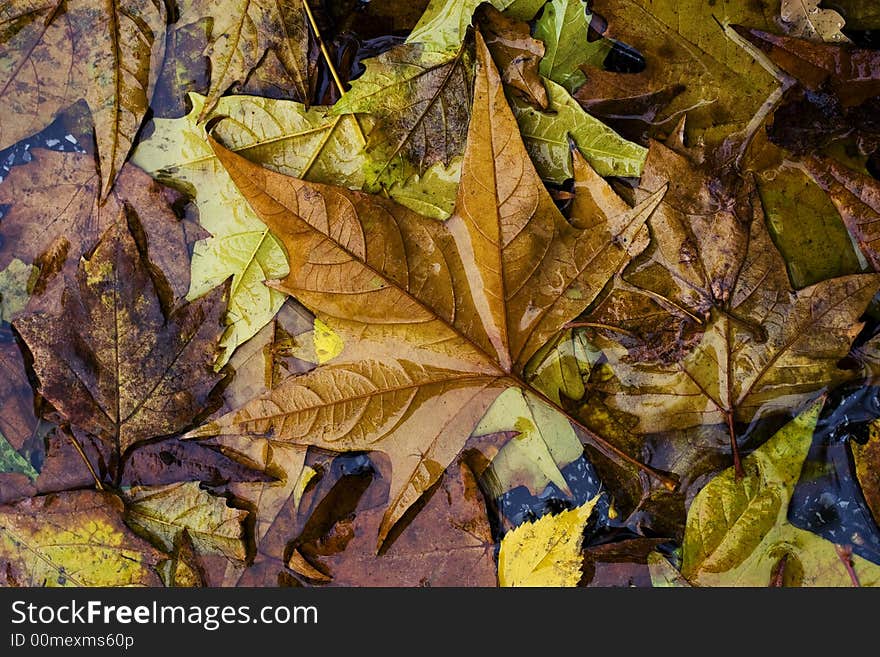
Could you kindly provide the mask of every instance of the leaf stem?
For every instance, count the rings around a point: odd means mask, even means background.
[[[530,393],[565,416],[571,424],[584,433],[588,440],[614,460],[631,465],[657,480],[666,488],[671,491],[677,490],[678,482],[672,478],[630,456],[600,436],[576,419],[561,406],[532,385],[523,381],[519,382]]]
[[[68,437],[95,481],[96,489],[100,491],[105,490],[95,470],[85,454],[82,448],[71,432],[64,432]]]
[[[861,587],[861,585],[857,575],[854,570],[852,560],[852,550],[851,546],[846,546],[835,544],[835,549],[840,560],[843,564],[850,578],[853,587]]]
[[[725,412],[729,433],[734,465],[735,479],[738,481],[742,480],[744,476],[737,440],[732,411]]]
[[[573,321],[565,324],[564,328],[568,329],[577,328],[595,328],[608,330],[635,338],[638,337],[635,333],[616,326],[600,323],[584,321]]]
[[[332,77],[340,95],[345,94],[345,89],[322,37],[315,19],[307,0],[302,0],[303,4],[310,26],[319,46],[319,48],[328,66]],[[352,116],[355,126],[363,145],[367,143],[366,138],[356,116]]]

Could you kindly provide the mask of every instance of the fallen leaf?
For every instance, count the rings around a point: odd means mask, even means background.
[[[837,12],[832,9],[819,8],[820,0],[781,0],[780,14],[785,30],[790,36],[803,38],[815,41],[848,42],[849,40],[841,31],[845,24],[844,18]]]
[[[16,472],[25,475],[32,481],[37,480],[38,474],[30,462],[25,459],[20,453],[13,448],[2,434],[0,434],[0,472],[5,473]]]
[[[847,44],[835,44],[817,43],[789,36],[777,35],[760,30],[734,25],[733,29],[742,37],[759,49],[776,65],[806,88],[815,92],[829,92],[839,99],[844,108],[857,106],[880,94],[880,54],[875,50],[855,48]]]
[[[498,580],[501,587],[575,587],[582,577],[583,556],[581,551],[583,532],[599,497],[581,506],[553,515],[547,514],[535,521],[525,523],[507,533],[502,539],[498,559]]]
[[[126,529],[122,519],[123,506],[120,499],[113,494],[84,491],[73,491],[67,493],[30,498],[11,506],[0,507],[0,584],[7,586],[160,586],[161,582],[155,569],[163,554]]]
[[[202,225],[213,237],[195,244],[188,299],[195,300],[232,275],[226,334],[222,338],[218,367],[227,362],[236,348],[257,333],[279,311],[285,295],[266,287],[265,281],[284,277],[289,272],[283,248],[251,208],[218,161],[206,139],[205,127],[196,121],[205,108],[205,97],[190,93],[191,111],[180,119],[156,119],[154,133],[137,147],[131,160],[160,181],[193,191]],[[358,189],[366,185],[365,171],[368,164],[353,116],[328,117],[325,108],[307,109],[298,102],[240,96],[222,97],[214,111],[208,113],[206,118],[229,117],[217,124],[213,134],[232,150],[281,173],[319,182],[331,182]],[[388,189],[389,196],[438,218],[445,218],[450,212],[458,175],[451,175],[437,166],[416,179],[400,181]],[[360,126],[369,132],[371,126],[359,116]]]
[[[180,432],[203,410],[219,377],[213,370],[214,351],[222,329],[220,319],[225,309],[225,287],[219,287],[201,300],[171,309],[162,304],[147,261],[139,251],[123,217],[110,226],[90,256],[81,260],[75,284],[65,288],[59,315],[42,312],[21,315],[14,324],[33,355],[33,367],[39,382],[38,390],[68,422],[107,441],[119,457],[144,440]]]
[[[196,588],[205,586],[205,578],[202,572],[202,568],[188,532],[184,529],[179,535],[171,558],[159,563],[157,569],[166,587]]]
[[[0,223],[0,266],[6,267],[17,258],[25,264],[43,264],[39,261],[56,261],[51,265],[72,276],[82,256],[91,250],[105,231],[129,208],[139,215],[144,249],[155,266],[167,273],[160,294],[174,301],[182,299],[189,284],[188,257],[188,222],[180,220],[173,209],[182,199],[179,194],[154,182],[135,167],[123,166],[112,192],[102,202],[98,195],[100,183],[89,154],[74,152],[61,152],[33,149],[30,163],[14,167],[0,186],[0,204],[10,206]]]
[[[644,147],[624,139],[603,123],[586,112],[564,88],[549,80],[544,79],[549,98],[548,112],[541,112],[515,98],[512,99],[512,106],[525,144],[542,178],[559,184],[572,177],[570,149],[570,140],[574,142],[582,154],[601,176],[624,176],[639,177],[647,153]]]
[[[827,193],[837,209],[850,234],[858,244],[862,253],[874,271],[880,271],[880,230],[877,226],[880,221],[880,183],[873,177],[853,170],[829,158],[814,156],[805,159],[803,163],[813,180]]]
[[[466,99],[471,98],[471,66],[468,48],[464,43],[455,55],[428,50],[421,44],[408,42],[363,62],[367,71],[352,83],[350,88],[333,107],[332,115],[363,113],[372,115],[376,120],[376,127],[370,132],[368,150],[377,170],[369,175],[368,185],[387,178],[399,157],[414,167],[416,173],[424,173],[431,165],[441,162],[446,165],[463,152],[469,119],[469,107]]]
[[[0,271],[0,321],[8,323],[19,313],[24,310],[30,297],[30,289],[35,281],[37,269],[17,259],[13,259],[6,268]]]
[[[687,87],[666,109],[668,115],[687,110],[689,136],[695,140],[701,138],[709,145],[719,145],[733,133],[746,128],[764,102],[777,88],[777,81],[742,48],[730,39],[722,26],[732,23],[769,28],[776,25],[778,6],[772,3],[719,0],[711,5],[701,0],[681,0],[675,3],[658,3],[651,0],[595,0],[590,8],[607,20],[606,38],[618,40],[636,49],[645,59],[644,73],[659,89],[684,83]]]
[[[382,496],[366,494],[357,506],[352,524],[337,523],[330,535],[305,545],[298,542],[295,553],[299,559],[298,573],[318,584],[330,583],[334,586],[475,586],[482,587],[495,586],[496,580],[494,557],[495,547],[486,513],[485,501],[469,468],[461,463],[451,465],[418,513],[380,554],[375,554],[375,538],[384,513]],[[378,505],[369,503],[378,498]]]
[[[182,3],[178,25],[187,26],[211,18],[209,42],[205,53],[211,61],[211,80],[202,119],[215,107],[222,94],[232,87],[243,83],[252,69],[256,68],[268,51],[273,51],[289,76],[297,99],[307,103],[310,97],[308,61],[310,35],[304,5],[300,2],[274,2],[267,0],[189,0]]]
[[[802,572],[800,584],[804,586],[851,586],[850,578],[836,551],[833,543],[789,524],[786,518],[788,504],[810,446],[821,403],[817,403],[787,424],[768,441],[743,460],[745,477],[737,478],[732,468],[724,471],[711,480],[696,497],[689,510],[683,549],[682,575],[693,584],[703,586],[767,586],[780,559],[785,555],[793,562],[797,562]],[[880,567],[859,557],[852,557],[855,571],[864,585],[875,585],[880,577]]]
[[[561,85],[571,93],[587,80],[580,66],[587,64],[600,68],[611,47],[610,42],[604,39],[589,41],[587,37],[591,17],[586,3],[582,0],[551,0],[544,7],[542,14],[535,24],[535,37],[543,41],[547,52],[540,63],[540,74]]]
[[[624,138],[643,145],[647,143],[649,138],[656,138],[657,134],[672,117],[659,118],[666,107],[686,88],[680,84],[657,88],[646,74],[621,74],[584,66],[585,82],[572,95],[587,112],[613,129]]]
[[[229,507],[224,498],[212,495],[200,487],[196,481],[156,487],[138,487],[130,489],[123,497],[126,506],[125,519],[129,526],[168,552],[173,550],[183,532],[187,533],[197,554],[220,554],[232,559],[244,560],[246,556],[243,523],[248,515],[246,511]]]
[[[478,10],[476,16],[480,29],[494,61],[498,67],[504,84],[520,96],[527,103],[538,109],[546,110],[549,101],[539,73],[539,64],[545,52],[545,46],[540,40],[531,38],[529,24],[508,18],[489,4],[482,4]]]
[[[476,436],[509,432],[512,436],[493,457],[487,471],[480,476],[493,482],[492,498],[521,485],[525,486],[532,494],[538,495],[551,483],[568,496],[571,492],[560,470],[583,455],[583,446],[566,418],[547,406],[539,403],[524,395],[520,389],[511,388],[500,394],[472,432]]]
[[[854,441],[850,441],[858,481],[865,499],[876,522],[880,523],[880,471],[877,467],[878,460],[880,460],[880,425],[875,421],[870,424],[868,441],[863,445]]]
[[[483,0],[430,0],[420,19],[407,38],[407,43],[420,43],[425,49],[439,52],[446,51],[457,51],[463,42],[475,11]],[[545,0],[492,0],[490,4],[498,10],[504,11],[509,18],[520,21],[530,21],[540,9]]]
[[[37,133],[50,124],[60,112],[82,99],[88,104],[93,118],[99,161],[101,198],[106,197],[129,152],[151,99],[165,45],[166,12],[164,3],[141,0],[122,0],[114,4],[97,5],[87,0],[16,0],[3,7],[4,28],[0,34],[0,95],[7,105],[0,122],[0,148],[5,148],[24,138]]]
[[[656,588],[674,588],[691,587],[688,582],[674,566],[670,563],[668,559],[658,552],[654,551],[648,557],[648,565],[652,582],[652,586]]]
[[[728,425],[735,461],[737,454],[735,425],[812,398],[824,388],[858,377],[860,373],[838,368],[838,361],[849,353],[850,346],[862,325],[859,319],[877,291],[880,279],[872,274],[843,276],[792,291],[784,263],[770,240],[753,182],[749,176],[724,182],[704,176],[687,157],[654,142],[636,197],[642,198],[667,180],[671,191],[648,222],[654,241],[644,258],[624,271],[615,289],[585,320],[594,324],[595,344],[603,350],[614,376],[595,385],[606,393],[605,404],[638,418],[640,431],[649,433],[712,424]]]
[[[559,213],[526,156],[496,70],[479,36],[475,100],[456,212],[446,224],[426,219],[387,199],[283,176],[259,167],[214,143],[215,151],[244,196],[292,254],[308,255],[291,259],[291,273],[278,284],[343,337],[345,348],[335,360],[307,374],[290,378],[270,394],[190,433],[191,437],[232,434],[271,436],[276,440],[340,451],[380,450],[391,458],[393,475],[389,504],[380,529],[380,545],[396,521],[439,477],[461,449],[480,417],[503,389],[516,386],[547,400],[520,377],[523,367],[538,350],[596,297],[610,275],[645,247],[644,223],[663,195],[663,189],[634,209],[624,204],[582,159],[577,159],[588,213],[569,222]]]

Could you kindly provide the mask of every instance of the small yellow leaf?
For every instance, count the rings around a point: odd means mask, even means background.
[[[536,587],[575,587],[581,578],[583,530],[599,497],[597,496],[580,507],[554,515],[546,515],[533,522],[526,523],[509,532],[502,540],[499,556],[499,585],[505,587],[523,586]]]

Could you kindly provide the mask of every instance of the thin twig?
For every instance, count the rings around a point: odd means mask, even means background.
[[[87,467],[90,473],[93,477],[95,481],[97,490],[101,491],[105,490],[96,472],[75,437],[70,432],[65,432],[81,458]]]
[[[329,68],[332,77],[340,95],[344,94],[345,90],[328,50],[321,35],[315,19],[307,0],[302,0],[303,4],[308,20],[321,52]],[[356,115],[352,115],[353,120],[362,143],[366,145],[367,141],[362,129],[357,119]]]

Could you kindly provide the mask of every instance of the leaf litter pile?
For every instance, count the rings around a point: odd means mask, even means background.
[[[180,1],[8,0],[0,10],[0,575],[3,586],[872,586],[880,580],[880,303],[880,13],[872,0],[592,0],[384,0]]]

